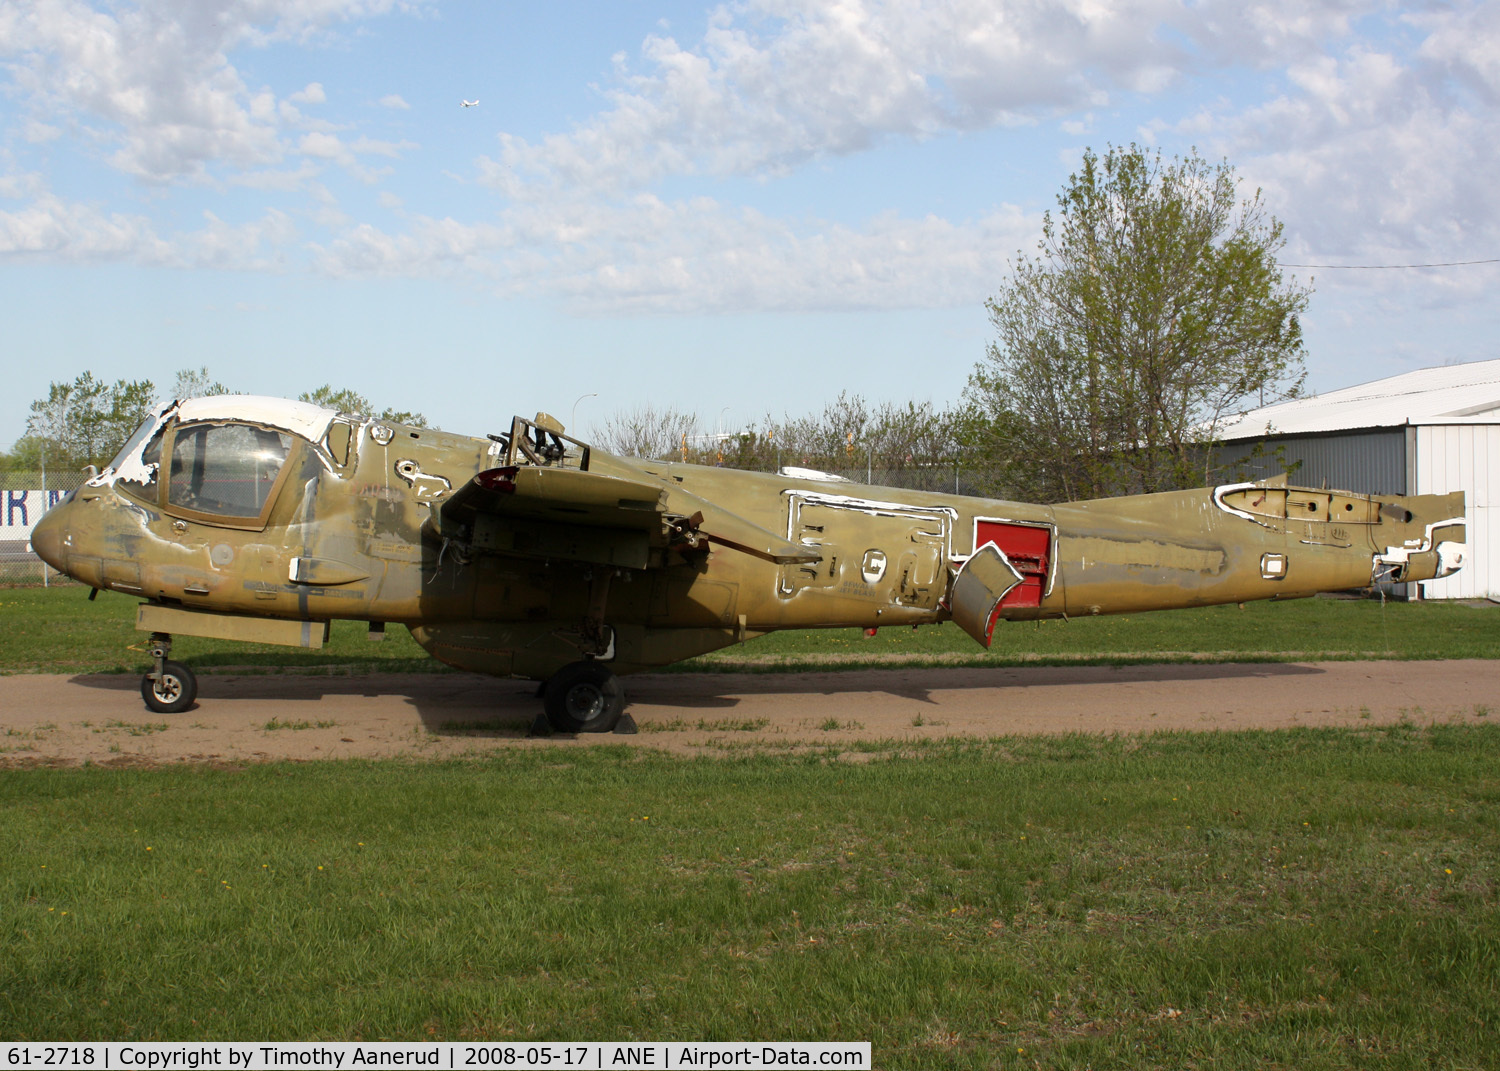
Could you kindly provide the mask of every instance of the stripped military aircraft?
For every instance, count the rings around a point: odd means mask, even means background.
[[[109,466],[49,512],[32,533],[33,548],[49,564],[91,587],[141,596],[136,628],[149,633],[153,667],[142,680],[142,698],[153,712],[178,712],[194,705],[198,687],[191,669],[169,658],[173,634],[320,648],[334,619],[403,624],[432,656],[463,670],[544,681],[538,731],[629,731],[619,675],[662,666],[785,628],[917,626],[951,620],[987,648],[999,622],[1305,597],[1317,592],[1444,577],[1464,563],[1464,495],[1395,497],[1298,488],[1279,480],[1049,506],[866,486],[805,468],[760,473],[615,456],[581,442],[545,413],[483,439],[460,436],[273,398],[226,396],[165,403],[144,423]]]

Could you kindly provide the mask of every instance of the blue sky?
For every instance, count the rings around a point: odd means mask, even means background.
[[[443,3],[420,0],[36,0],[0,6],[0,444],[21,436],[30,400],[87,369],[108,379],[149,377],[166,391],[178,370],[203,366],[233,389],[291,396],[326,382],[358,389],[377,405],[420,410],[439,426],[479,435],[542,408],[589,428],[648,399],[698,413],[706,427],[811,411],[847,389],[877,400],[955,400],[990,337],[982,303],[1002,282],[1086,148],[1133,143],[1230,160],[1286,227],[1285,261],[1300,264],[1418,264],[1500,258],[1500,5],[1466,1],[1403,5],[1355,0],[1003,0],[692,3]],[[1298,270],[1316,286],[1307,320],[1309,387],[1325,390],[1429,365],[1496,358],[1498,265],[1397,271]]]

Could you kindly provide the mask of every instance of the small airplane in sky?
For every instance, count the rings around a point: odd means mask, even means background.
[[[461,107],[468,108],[477,106],[479,104],[479,100],[470,101],[465,99],[461,99]]]
[[[334,619],[363,619],[376,639],[389,622],[402,624],[434,657],[464,670],[545,681],[535,732],[631,731],[618,675],[656,668],[783,629],[933,625],[950,620],[987,648],[999,623],[1274,599],[1446,576],[1466,559],[1464,495],[1376,496],[1293,487],[1282,479],[1050,506],[869,486],[810,469],[754,472],[615,456],[571,437],[554,417],[513,418],[506,431],[477,439],[275,398],[224,396],[165,403],[141,426],[108,467],[47,513],[32,533],[33,548],[47,563],[91,587],[140,596],[136,628],[149,633],[152,668],[141,681],[142,698],[153,712],[178,712],[193,706],[198,686],[190,668],[169,659],[173,634],[320,648]]]

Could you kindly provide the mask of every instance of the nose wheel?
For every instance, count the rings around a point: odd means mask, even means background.
[[[171,637],[164,634],[152,634],[149,652],[155,664],[153,670],[142,677],[141,694],[147,709],[157,713],[178,713],[189,709],[195,701],[197,692],[196,676],[187,666],[167,659],[171,644]]]
[[[563,667],[546,682],[542,695],[547,726],[553,731],[567,733],[635,732],[634,720],[623,716],[624,693],[617,677],[606,665],[596,661],[579,661]]]

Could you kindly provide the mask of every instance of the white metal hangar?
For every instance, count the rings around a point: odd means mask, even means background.
[[[1500,598],[1500,521],[1493,512],[1500,501],[1500,359],[1424,369],[1319,395],[1276,404],[1244,413],[1221,430],[1219,461],[1230,472],[1252,478],[1277,474],[1296,464],[1292,482],[1366,493],[1425,494],[1465,491],[1470,560],[1456,576],[1420,584],[1422,598]]]

